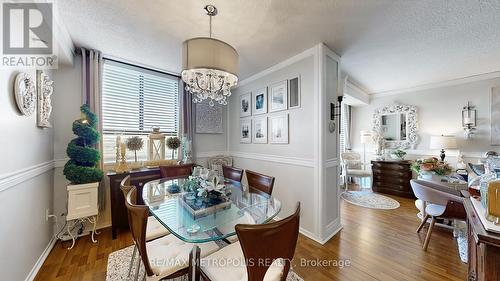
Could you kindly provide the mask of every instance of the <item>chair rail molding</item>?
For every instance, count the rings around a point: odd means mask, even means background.
[[[243,152],[229,151],[227,155],[238,158],[242,158],[272,162],[291,165],[307,167],[314,167],[314,160],[312,159],[292,157],[275,155],[264,154],[256,153]]]
[[[53,169],[54,167],[54,159],[49,161],[45,162],[31,166],[12,172],[8,173],[0,174],[0,192],[16,186],[21,183],[44,173]]]

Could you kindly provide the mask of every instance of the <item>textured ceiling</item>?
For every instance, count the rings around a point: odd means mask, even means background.
[[[181,43],[187,38],[208,35],[208,19],[202,9],[206,3],[216,4],[220,13],[213,20],[214,37],[225,41],[234,46],[240,54],[240,80],[245,78],[296,54],[322,41],[342,57],[343,69],[360,86],[371,92],[382,92],[481,74],[500,70],[500,0],[336,0],[217,0],[211,1],[189,0],[57,0],[57,5],[62,18],[75,44],[98,49],[111,56],[179,73],[181,69]]]

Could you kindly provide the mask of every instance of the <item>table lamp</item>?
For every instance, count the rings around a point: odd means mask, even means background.
[[[441,149],[440,154],[441,161],[444,161],[446,155],[445,154],[445,149],[456,149],[457,145],[455,136],[446,136],[442,135],[440,136],[431,136],[430,141],[430,149]]]
[[[368,144],[372,143],[372,136],[370,132],[364,131],[360,131],[360,143],[363,144],[363,164],[366,164],[366,144]],[[364,165],[363,166],[364,168]]]

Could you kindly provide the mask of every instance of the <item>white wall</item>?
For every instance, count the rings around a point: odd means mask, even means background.
[[[420,141],[415,150],[410,150],[408,154],[421,155],[439,155],[438,151],[429,150],[430,135],[456,135],[457,143],[460,150],[466,158],[476,158],[488,150],[500,151],[499,147],[490,145],[490,104],[489,99],[492,86],[500,86],[500,78],[493,79],[425,90],[404,93],[402,94],[383,97],[373,97],[369,106],[353,107],[352,114],[352,146],[354,150],[363,151],[360,142],[360,131],[364,130],[371,131],[372,115],[376,109],[396,102],[416,106],[418,111],[418,133]],[[463,138],[463,130],[461,126],[461,110],[468,100],[476,107],[478,128],[470,141]],[[448,154],[449,159],[452,163],[457,152],[450,150]],[[368,146],[366,151],[373,151],[372,147]]]
[[[36,112],[28,117],[21,115],[16,106],[13,92],[15,76],[19,71],[0,69],[0,143],[2,158],[0,165],[0,215],[0,272],[2,272],[2,280],[24,280],[30,273],[39,258],[44,252],[52,237],[52,223],[46,221],[45,216],[46,209],[52,210],[53,129],[41,129],[36,126]],[[32,75],[36,78],[36,71],[25,71]],[[60,94],[55,90],[53,96]]]
[[[311,233],[315,233],[314,170],[314,139],[313,135],[314,131],[314,58],[312,55],[240,87],[233,91],[228,107],[228,128],[229,137],[228,148],[229,152],[234,158],[234,166],[274,176],[276,180],[273,195],[282,202],[282,211],[279,216],[283,217],[293,212],[295,205],[299,200],[302,204],[302,212],[301,227]],[[239,111],[239,95],[265,87],[277,82],[296,77],[299,73],[301,77],[301,108],[288,110],[289,116],[289,144],[240,144],[239,133],[240,120]],[[262,157],[266,157],[272,161],[263,161]],[[281,113],[268,113],[268,116]]]

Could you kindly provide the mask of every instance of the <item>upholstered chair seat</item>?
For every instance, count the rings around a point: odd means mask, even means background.
[[[146,230],[146,241],[150,241],[169,234],[171,233],[153,216],[149,216],[148,219]]]
[[[225,225],[219,226],[218,228],[221,233],[226,234],[234,231],[234,225],[239,224],[255,224],[255,220],[251,215],[250,213],[246,212],[245,212],[243,216],[237,219],[237,221],[233,223]],[[227,240],[232,243],[233,243],[239,240],[238,239],[237,235],[235,235],[228,237]]]
[[[169,235],[146,243],[146,249],[150,264],[154,274],[155,275],[150,277],[146,276],[146,280],[160,280],[165,277],[169,276],[187,267],[188,267],[189,255],[194,245],[194,244],[184,242],[173,235]],[[201,257],[204,257],[214,253],[219,249],[218,245],[214,242],[209,242],[205,243],[198,243],[196,244],[201,250]]]
[[[245,263],[245,258],[240,243],[236,242],[227,246],[215,253],[201,260],[201,270],[212,280],[248,281],[247,270]],[[269,268],[264,278],[264,281],[280,281],[283,274],[284,265],[281,259],[276,259]],[[220,265],[225,262],[224,266]],[[203,250],[201,252],[203,255]]]

